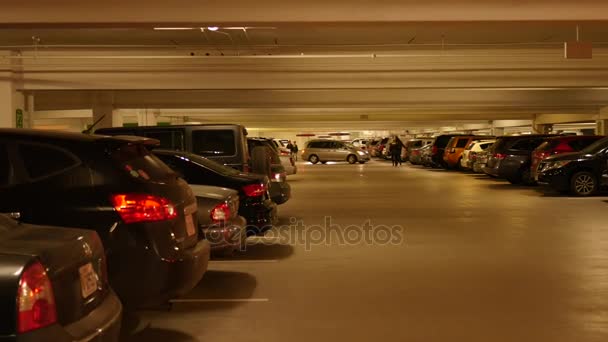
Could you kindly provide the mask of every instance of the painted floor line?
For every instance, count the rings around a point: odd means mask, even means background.
[[[178,299],[170,300],[171,303],[213,303],[215,302],[220,303],[225,302],[229,303],[234,302],[268,302],[271,300],[268,298],[255,298],[233,299],[223,299],[220,298],[216,299]]]

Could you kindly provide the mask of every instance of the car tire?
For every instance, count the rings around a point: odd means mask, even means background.
[[[351,154],[347,158],[347,162],[350,164],[355,164],[357,162],[357,158],[356,156]]]
[[[571,177],[570,184],[570,192],[574,195],[580,197],[585,197],[590,196],[596,193],[598,186],[598,181],[592,173],[586,171],[578,172]]]
[[[252,173],[258,174],[262,174],[266,175],[270,177],[271,173],[270,152],[267,147],[258,146],[253,149],[252,154]]]
[[[309,162],[311,162],[313,164],[317,164],[319,161],[319,159],[317,155],[314,154],[309,157]]]

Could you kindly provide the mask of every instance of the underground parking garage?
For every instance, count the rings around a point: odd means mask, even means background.
[[[457,2],[443,0],[358,2],[326,1],[208,3],[189,0],[88,3],[64,0],[5,5],[0,14],[0,286],[4,300],[0,339],[23,340],[191,341],[368,340],[431,341],[601,341],[607,336],[606,198],[608,179],[608,5],[591,0],[568,4],[552,0],[516,5],[504,0]]]

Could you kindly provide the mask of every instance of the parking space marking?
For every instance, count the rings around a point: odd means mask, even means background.
[[[254,298],[232,299],[221,299],[217,298],[219,299],[174,299],[169,301],[174,304],[179,303],[203,303],[224,302],[268,302],[271,300],[268,298]]]

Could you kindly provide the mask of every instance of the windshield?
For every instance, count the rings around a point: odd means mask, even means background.
[[[608,138],[604,138],[602,139],[597,141],[580,151],[583,153],[586,154],[595,154],[608,147]]]

